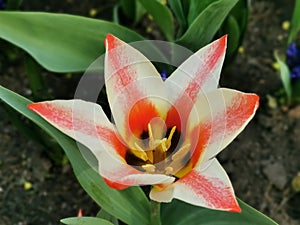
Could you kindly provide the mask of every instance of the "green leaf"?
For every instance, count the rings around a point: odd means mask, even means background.
[[[238,24],[241,34],[242,36],[245,32],[247,27],[248,21],[249,12],[250,4],[251,2],[248,0],[239,0],[237,3],[230,12],[230,16],[231,15],[234,17]]]
[[[135,25],[140,21],[140,20],[146,12],[145,8],[142,5],[138,0],[121,0],[119,4],[120,10],[121,8],[126,17],[132,21],[134,26]]]
[[[295,0],[295,2],[293,14],[291,22],[291,29],[288,38],[288,44],[295,40],[296,37],[300,29],[300,0]]]
[[[187,28],[187,20],[184,11],[183,6],[181,0],[172,0],[168,2],[177,19],[179,26],[178,32],[177,33],[177,37],[180,37],[182,34]]]
[[[117,4],[113,7],[113,17],[112,21],[116,24],[120,24],[119,18],[119,14],[120,6],[121,5]]]
[[[157,24],[161,31],[165,36],[168,41],[173,41],[174,39],[174,21],[173,16],[171,12],[168,7],[167,7],[158,1],[156,0],[138,0],[143,6],[146,10],[153,18],[154,22]]]
[[[97,213],[97,217],[111,222],[114,225],[119,225],[119,223],[116,217],[115,217],[108,213],[103,209],[99,209],[101,210]]]
[[[136,0],[120,0],[120,3],[119,3],[122,10],[126,17],[133,21],[135,16],[135,14]]]
[[[69,218],[66,218],[61,220],[61,223],[63,223],[67,225],[113,225],[112,223],[106,220],[95,217],[73,217]]]
[[[196,51],[211,41],[227,16],[230,11],[234,6],[238,0],[219,0],[214,2],[204,9],[196,18],[185,33],[180,39],[176,40],[176,43],[184,46],[194,51]]]
[[[283,86],[287,96],[288,102],[289,103],[291,102],[292,94],[291,80],[290,76],[290,72],[288,67],[284,61],[278,55],[276,51],[275,54],[275,58],[280,67],[280,74],[281,80],[283,84]]]
[[[141,19],[145,14],[146,12],[145,8],[143,7],[141,3],[137,0],[135,0],[136,5],[135,8],[135,15],[134,24],[136,25]]]
[[[109,32],[127,42],[135,41],[144,39],[140,35],[131,30],[116,24],[110,22],[65,14],[39,13],[35,12],[0,12],[0,38],[4,39],[14,44],[23,49],[27,52],[44,67],[49,70],[57,72],[68,72],[83,71],[99,56],[104,53],[104,39]]]
[[[196,224],[207,225],[279,225],[272,220],[256,210],[240,200],[239,199],[239,204],[242,209],[242,213],[233,213],[208,209],[191,205],[178,200],[174,200],[169,204],[162,204],[162,224],[169,225],[169,224],[176,225],[192,225]]]
[[[206,8],[212,3],[216,0],[190,0],[188,15],[187,20],[189,25],[191,25],[193,22],[202,11]]]
[[[139,1],[137,0],[121,0],[120,3],[121,8],[123,12],[126,16],[128,18],[133,21],[134,26],[136,24],[137,24],[142,17],[146,12],[146,11]]]
[[[72,139],[63,134],[40,117],[28,109],[27,106],[31,101],[1,86],[0,87],[0,99],[20,113],[37,124],[56,140],[63,148],[73,168],[75,175],[83,188],[96,203],[110,214],[129,224],[138,225],[147,224],[149,219],[150,205],[148,200],[140,187],[131,187],[121,191],[118,191],[107,186],[106,184],[97,172],[91,168],[91,167],[84,159],[78,148],[78,144]],[[84,146],[79,147],[84,149]],[[87,148],[86,151],[90,151]]]
[[[42,72],[42,68],[33,60],[31,56],[26,55],[24,60],[25,66],[25,71],[29,82],[33,97],[35,101],[39,101],[53,99],[52,95],[48,92],[48,88],[46,85]]]
[[[236,52],[240,44],[240,39],[241,35],[238,23],[234,17],[230,15],[225,21],[223,25],[223,29],[222,30],[223,34],[228,34],[227,52],[228,56],[227,57],[231,58]]]

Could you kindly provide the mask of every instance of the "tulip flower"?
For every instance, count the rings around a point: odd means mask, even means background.
[[[110,187],[121,190],[130,186],[151,185],[150,198],[157,202],[169,202],[174,198],[199,206],[220,210],[240,212],[240,208],[236,200],[232,186],[226,173],[215,156],[222,150],[242,131],[253,116],[258,106],[258,96],[224,88],[218,88],[219,78],[225,55],[227,35],[204,47],[191,56],[181,65],[164,81],[156,69],[146,57],[134,48],[110,34],[105,39],[106,48],[105,63],[105,82],[107,94],[113,118],[112,123],[107,117],[101,107],[97,104],[81,100],[58,100],[35,103],[28,105],[30,109],[37,113],[58,129],[88,147],[98,160],[99,173]]]

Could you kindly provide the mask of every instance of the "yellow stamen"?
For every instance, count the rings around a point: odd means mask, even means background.
[[[165,152],[169,149],[166,147],[166,143],[167,139],[165,138],[163,138],[160,143],[160,145],[161,151]]]
[[[153,151],[146,151],[147,157],[148,155],[148,159],[152,164],[154,161]]]
[[[155,147],[155,141],[153,135],[152,128],[150,123],[148,123],[148,127],[149,141],[149,147],[150,149],[154,149]]]
[[[189,143],[182,146],[181,147],[173,156],[172,154],[172,160],[174,161],[182,159],[189,151],[190,150],[189,147],[190,149],[190,144]]]
[[[137,157],[143,160],[143,161],[147,161],[149,159],[146,153],[142,148],[143,147],[140,147],[135,141],[135,145],[136,149],[132,149],[131,152]]]
[[[168,176],[168,174],[172,174],[173,170],[173,168],[169,166],[165,168],[165,172]]]
[[[142,168],[146,170],[146,172],[150,173],[154,173],[156,169],[156,167],[154,165],[150,164],[144,164],[146,165],[142,165]]]
[[[188,163],[174,175],[179,178],[180,178],[186,175],[187,174],[193,169],[192,164],[193,163],[189,162]]]
[[[145,142],[144,141],[140,142],[134,142],[135,149],[131,149],[132,155],[133,154],[138,158],[144,161],[146,163],[142,167],[145,171],[149,173],[153,173],[157,172],[155,164],[166,160],[167,154],[166,152],[171,148],[171,142],[176,130],[176,126],[172,127],[168,136],[164,138],[158,136],[154,136],[153,130],[155,133],[160,127],[155,127],[154,131],[152,125],[149,122],[147,126],[148,128],[148,146],[144,146]],[[184,157],[190,145],[185,145],[178,150],[172,157],[172,160],[181,159]],[[167,164],[165,168],[158,171],[162,172],[162,171],[166,174],[175,174],[178,170],[175,171],[175,167],[171,166],[169,162],[165,161],[166,165]],[[159,135],[162,135],[159,131]],[[159,139],[154,138],[156,137]]]
[[[169,149],[171,145],[171,140],[176,130],[176,126],[173,126],[173,127],[170,132],[169,136],[166,142],[166,148]]]

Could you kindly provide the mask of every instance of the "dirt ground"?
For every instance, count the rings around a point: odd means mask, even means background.
[[[221,86],[259,94],[261,98],[260,107],[254,119],[238,137],[219,155],[219,159],[231,178],[237,196],[244,201],[272,218],[282,225],[300,225],[300,194],[293,193],[291,186],[291,181],[300,170],[300,107],[294,106],[290,108],[272,104],[268,97],[281,88],[278,72],[272,67],[274,50],[283,50],[286,39],[287,31],[283,30],[281,25],[284,20],[290,19],[292,11],[293,1],[288,0],[282,5],[281,1],[253,0],[248,30],[243,45],[244,53],[238,55],[235,61],[222,75]],[[0,225],[35,225],[40,224],[49,225],[58,224],[59,219],[66,217],[75,216],[81,207],[85,215],[95,215],[99,209],[84,192],[76,180],[69,165],[59,167],[53,165],[45,154],[42,146],[22,135],[11,123],[6,113],[4,106],[0,104],[0,206]],[[0,75],[0,84],[29,98],[31,93],[22,68],[20,60],[13,64],[2,67]],[[48,8],[33,7],[31,10],[67,11],[63,8],[54,10],[51,5],[47,5]],[[94,1],[87,1],[90,7],[94,7]],[[24,184],[29,184],[33,186],[28,189],[24,188]],[[73,14],[80,13],[74,9]],[[84,7],[78,4],[79,8]],[[86,10],[83,14],[88,14]]]

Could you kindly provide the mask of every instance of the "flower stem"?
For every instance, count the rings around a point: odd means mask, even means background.
[[[151,225],[161,225],[160,210],[160,203],[155,201],[151,200],[151,217],[150,219]]]

